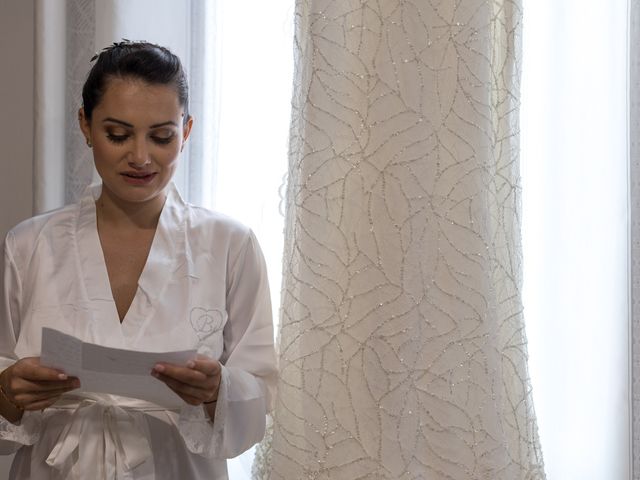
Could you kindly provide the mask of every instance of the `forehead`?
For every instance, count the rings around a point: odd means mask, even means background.
[[[130,123],[134,125],[154,124],[172,120],[177,122],[185,114],[180,103],[176,89],[172,85],[156,84],[151,84],[135,78],[121,78],[117,77],[109,79],[106,83],[104,94],[94,110],[93,116],[105,118],[110,117]]]

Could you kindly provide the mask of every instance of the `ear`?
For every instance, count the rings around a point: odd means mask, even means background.
[[[182,141],[184,144],[187,140],[190,134],[193,124],[193,118],[190,114],[188,118],[185,123],[184,121],[183,128],[183,134]]]
[[[78,118],[79,126],[81,130],[87,141],[90,141],[91,137],[91,128],[89,120],[87,119],[83,108],[81,107],[78,112]]]

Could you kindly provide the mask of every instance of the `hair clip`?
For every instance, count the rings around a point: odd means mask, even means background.
[[[106,48],[102,50],[109,50],[115,48],[119,48],[127,45],[133,42],[129,39],[123,38],[122,41],[118,42],[114,42],[110,47],[106,47]]]
[[[90,63],[94,61],[104,52],[106,52],[116,48],[121,48],[130,44],[135,43],[130,40],[123,37],[122,41],[118,42],[113,42],[113,44],[104,48],[99,52],[96,52],[90,60]]]

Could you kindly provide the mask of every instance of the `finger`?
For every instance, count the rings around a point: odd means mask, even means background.
[[[43,402],[50,402],[55,403],[59,399],[61,395],[72,390],[70,389],[60,389],[58,390],[34,393],[27,393],[19,394],[14,397],[14,403],[19,406],[25,409],[30,409],[35,404],[39,404]]]
[[[190,362],[189,367],[193,369],[201,372],[208,376],[216,376],[220,375],[221,371],[221,367],[219,362],[205,357],[205,359],[199,358]]]
[[[196,400],[198,404],[210,398],[214,389],[214,385],[207,385],[205,388],[184,383],[171,377],[166,376],[162,374],[155,372],[154,371],[153,376],[164,383],[176,393],[185,399],[188,398]]]
[[[40,365],[39,357],[30,357],[18,361],[12,368],[12,374],[27,379],[37,381],[54,381],[67,380],[68,376],[63,371],[47,367]]]
[[[210,377],[200,371],[187,367],[182,367],[171,364],[160,363],[155,366],[153,371],[187,384],[196,385],[202,384],[208,381]]]
[[[198,359],[190,360],[185,367],[167,363],[158,363],[154,369],[159,372],[180,379],[185,379],[189,378],[193,381],[197,381],[202,379],[202,377],[197,375],[193,376],[186,370],[183,370],[186,368],[192,371],[199,372],[208,377],[219,377],[221,373],[221,364],[216,360],[200,355]]]
[[[80,382],[78,378],[74,377],[71,377],[64,381],[33,381],[21,378],[15,378],[9,382],[8,389],[14,396],[21,393],[32,393],[53,391],[60,390],[70,390],[80,387]]]
[[[159,380],[163,382],[173,390],[179,393],[191,396],[191,397],[205,399],[208,395],[207,390],[213,390],[213,385],[201,384],[203,385],[197,385],[186,383],[172,377],[166,376],[155,372],[154,376]]]
[[[23,408],[27,405],[33,402],[52,397],[58,397],[62,394],[73,390],[79,387],[79,381],[76,381],[76,383],[70,386],[64,386],[60,388],[49,388],[43,389],[38,387],[37,385],[16,390],[6,389],[4,393],[9,400],[16,405]]]

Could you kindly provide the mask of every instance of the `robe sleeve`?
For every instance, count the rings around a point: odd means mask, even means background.
[[[265,262],[254,234],[249,232],[237,257],[229,262],[227,287],[227,304],[228,320],[224,329],[224,350],[220,360],[222,367],[221,382],[213,426],[201,407],[183,406],[179,420],[178,427],[190,451],[209,457],[222,458],[232,458],[242,453],[261,440],[265,433],[266,415],[272,408],[277,372],[270,296]]]
[[[0,372],[16,361],[15,348],[20,329],[20,320],[19,316],[23,287],[15,260],[12,251],[13,237],[10,231],[5,240],[3,253],[0,259]],[[25,412],[19,425],[15,425],[0,416],[0,454],[9,454],[14,452],[22,445],[32,445],[37,441],[40,435],[41,423],[41,412]]]

